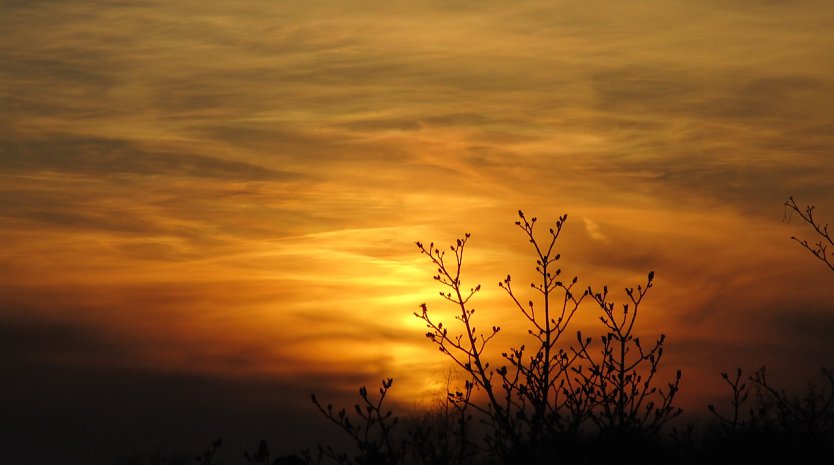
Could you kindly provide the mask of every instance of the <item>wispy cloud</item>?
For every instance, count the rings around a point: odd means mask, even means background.
[[[413,240],[450,242],[465,232],[473,232],[466,278],[485,286],[478,314],[506,319],[502,297],[493,284],[510,272],[521,279],[529,270],[527,243],[511,224],[519,207],[545,221],[567,212],[570,218],[561,239],[565,273],[578,274],[586,285],[634,286],[653,268],[658,281],[646,313],[647,329],[666,331],[685,353],[675,360],[703,373],[728,369],[709,356],[777,340],[806,364],[812,364],[829,325],[824,303],[832,298],[826,275],[788,241],[802,225],[781,223],[785,196],[820,205],[820,217],[833,218],[834,130],[834,9],[828,1],[651,1],[639,3],[526,1],[520,2],[264,2],[92,1],[5,2],[0,19],[0,272],[8,304],[0,310],[0,318],[28,314],[34,354],[52,351],[51,336],[81,358],[116,340],[115,360],[161,371],[189,367],[197,376],[250,377],[293,374],[301,383],[333,371],[332,390],[351,390],[353,382],[376,373],[437,373],[439,361],[421,349],[423,329],[410,314],[418,303],[436,296],[429,267],[414,250]],[[778,359],[785,349],[746,349],[739,361]],[[413,376],[414,394],[424,391],[426,381]],[[343,368],[352,363],[362,367],[357,374]]]

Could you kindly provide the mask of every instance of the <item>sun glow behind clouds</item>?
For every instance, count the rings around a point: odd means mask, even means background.
[[[122,350],[108,364],[140,363],[161,370],[191,370],[227,376],[296,376],[333,373],[329,386],[352,392],[354,382],[398,376],[397,389],[419,394],[444,371],[443,358],[422,336],[425,330],[412,314],[424,300],[448,322],[455,310],[441,304],[431,265],[419,255],[413,241],[451,243],[465,232],[473,233],[464,279],[485,289],[475,304],[484,321],[501,320],[510,344],[524,337],[496,283],[509,273],[526,285],[532,269],[524,238],[511,226],[518,207],[546,222],[569,213],[562,251],[566,273],[579,275],[584,285],[634,286],[653,268],[659,280],[646,314],[647,329],[665,332],[687,349],[674,360],[705,373],[731,369],[696,355],[740,347],[737,363],[764,363],[786,352],[759,348],[776,339],[801,352],[829,335],[802,340],[801,324],[774,324],[798,312],[828,322],[831,287],[786,239],[796,230],[781,222],[781,203],[790,192],[821,205],[834,205],[830,156],[834,152],[833,9],[828,2],[742,2],[649,2],[625,6],[602,2],[476,2],[335,3],[331,2],[133,2],[129,5],[89,2],[21,2],[2,7],[0,48],[0,214],[2,318],[75,324],[107,333]]]

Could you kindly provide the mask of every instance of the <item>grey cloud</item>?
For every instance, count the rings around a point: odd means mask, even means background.
[[[427,112],[423,114],[411,114],[401,117],[366,119],[358,119],[337,125],[358,132],[370,132],[390,130],[407,131],[417,131],[426,126],[433,127],[464,127],[472,129],[481,129],[477,136],[477,142],[488,142],[496,140],[504,142],[509,140],[516,141],[529,141],[531,136],[520,137],[513,134],[511,130],[504,134],[488,132],[492,126],[518,128],[530,122],[519,118],[514,118],[506,116],[498,117],[485,113],[465,112],[435,113]]]
[[[407,149],[384,141],[380,142],[365,139],[361,133],[370,131],[367,127],[360,130],[356,125],[353,131],[334,131],[328,134],[279,122],[272,125],[254,125],[248,126],[233,124],[220,125],[216,124],[196,125],[189,128],[189,132],[201,138],[207,138],[223,144],[258,152],[260,161],[269,166],[286,166],[303,171],[306,182],[311,183],[323,179],[326,175],[317,172],[323,166],[328,172],[338,167],[344,168],[340,181],[357,181],[366,186],[372,172],[364,169],[355,170],[356,159],[375,167],[375,171],[383,172],[387,170],[399,171],[404,163],[413,163],[419,157]],[[393,121],[392,125],[396,126],[401,124]],[[380,123],[383,127],[387,123]]]
[[[6,64],[0,71],[0,79],[9,91],[1,97],[4,104],[0,117],[8,118],[9,127],[37,121],[34,126],[40,129],[50,126],[40,118],[58,119],[83,123],[98,119],[129,115],[137,111],[136,107],[125,101],[118,101],[112,95],[126,82],[112,71],[120,66],[110,63],[110,59],[105,52],[79,51],[48,52],[53,56],[38,56],[40,51],[29,51],[30,56],[20,57],[3,53],[6,49],[0,46],[0,60]],[[27,53],[24,46],[20,53]]]
[[[0,217],[23,219],[46,224],[53,227],[80,229],[90,229],[100,231],[137,234],[150,234],[163,232],[156,225],[124,214],[117,217],[111,216],[117,212],[99,212],[95,213],[81,212],[65,212],[43,206],[39,207],[29,207],[6,210]]]
[[[99,66],[106,56],[104,52],[78,51],[51,52],[56,56],[17,56],[6,51],[3,57],[6,62],[6,79],[11,80],[16,86],[44,86],[52,83],[67,89],[80,87],[103,90],[117,83],[116,78],[102,71],[108,67]],[[51,89],[42,87],[43,92],[57,94],[62,88],[55,88]]]
[[[703,123],[726,119],[726,121],[762,120],[769,123],[773,117],[783,118],[792,127],[798,124],[818,124],[819,121],[808,120],[812,115],[805,116],[809,105],[824,109],[825,105],[819,102],[834,99],[834,87],[831,83],[812,76],[793,74],[778,74],[772,71],[751,72],[714,70],[697,72],[679,67],[668,66],[628,65],[593,74],[591,82],[597,97],[597,107],[603,114],[618,111],[623,112],[622,117],[633,119],[644,117],[655,118],[686,118]],[[822,113],[828,116],[834,116],[830,110]],[[800,120],[789,120],[789,116]]]
[[[825,109],[824,101],[834,101],[834,84],[815,77],[791,74],[777,74],[771,71],[764,71],[757,74],[751,72],[712,70],[707,75],[678,67],[665,66],[630,65],[596,73],[591,79],[597,98],[596,108],[604,113],[623,112],[621,117],[635,119],[648,117],[652,119],[687,118],[688,122],[704,124],[709,122],[771,124],[774,118],[782,119],[790,128],[807,124],[818,124],[819,110],[828,117],[834,117],[834,113]],[[808,113],[809,107],[816,109],[813,114]]]
[[[677,201],[709,201],[735,205],[741,209],[759,214],[772,211],[792,191],[798,189],[824,201],[832,200],[828,179],[834,174],[826,160],[834,148],[834,138],[828,129],[834,119],[834,114],[825,102],[834,99],[834,84],[810,76],[783,74],[744,75],[735,79],[719,74],[710,79],[688,75],[681,70],[657,70],[656,76],[643,67],[626,67],[611,73],[597,75],[594,81],[600,114],[592,123],[594,131],[609,135],[615,143],[600,155],[601,168],[615,179],[623,173],[642,174],[643,178],[637,187]]]
[[[19,317],[12,321],[5,315],[11,311],[7,308],[3,308],[0,317],[4,322],[0,326],[0,355],[4,366],[39,364],[61,364],[65,361],[71,365],[80,362],[86,365],[94,365],[99,362],[115,365],[122,363],[132,355],[132,351],[120,341],[111,337],[99,330],[72,322],[31,321]]]
[[[134,258],[150,258],[149,252],[160,253],[155,259],[170,261],[186,260],[211,251],[216,246],[227,243],[216,235],[225,232],[236,234],[238,239],[245,237],[270,237],[299,226],[303,215],[277,205],[262,205],[282,197],[265,195],[262,189],[249,189],[245,186],[231,190],[220,181],[199,186],[180,187],[157,183],[158,179],[137,180],[131,177],[110,175],[103,179],[80,177],[68,182],[57,178],[48,189],[8,175],[4,178],[13,185],[0,190],[0,218],[21,221],[16,224],[9,222],[8,233],[25,235],[27,229],[47,225],[57,232],[67,230],[114,233],[120,236],[119,241],[100,244],[109,253],[121,253]],[[252,217],[270,215],[271,221],[256,223],[249,221]],[[135,198],[133,192],[145,192],[143,198]],[[207,234],[206,228],[215,232],[214,236]],[[86,245],[96,245],[90,240]],[[171,243],[172,237],[178,241]]]
[[[7,173],[49,171],[95,175],[137,174],[142,175],[174,175],[235,180],[254,180],[287,181],[300,179],[302,175],[263,167],[255,164],[234,160],[227,160],[194,153],[188,153],[176,148],[155,147],[129,140],[100,137],[53,134],[42,135],[36,139],[16,135],[10,131],[3,131],[4,140],[0,145],[0,152],[4,155],[0,169]]]
[[[721,159],[725,157],[735,157],[734,148],[728,146],[725,152],[698,153],[696,148],[684,148],[673,156],[644,161],[635,159],[612,162],[609,169],[652,173],[641,181],[640,188],[657,194],[673,203],[691,204],[707,202],[718,205],[732,205],[748,214],[764,215],[776,219],[787,196],[799,191],[821,202],[827,202],[833,200],[828,181],[833,174],[823,166],[799,160],[796,164],[785,163],[784,159],[777,161],[762,160],[759,164],[741,160]]]
[[[6,137],[0,144],[0,172],[7,180],[6,186],[0,188],[1,216],[71,228],[87,228],[124,233],[149,234],[173,234],[177,236],[195,238],[197,224],[206,222],[202,216],[207,210],[216,211],[229,207],[229,197],[258,196],[241,187],[234,191],[226,189],[212,189],[212,183],[242,182],[287,184],[311,180],[307,175],[236,160],[229,160],[180,150],[176,147],[160,147],[119,139],[52,134],[36,138],[23,137],[10,131],[1,131]],[[190,217],[196,222],[189,226],[161,221],[166,216],[177,218]],[[187,189],[177,185],[184,180],[207,180],[197,187],[186,181]],[[53,182],[39,185],[35,180],[44,175],[53,176]],[[198,196],[195,191],[198,187],[206,191]],[[187,208],[199,206],[199,212]],[[146,193],[136,198],[138,192]]]
[[[423,120],[429,124],[443,126],[467,126],[465,127],[479,126],[494,121],[493,119],[483,113],[471,112],[450,112],[448,113],[438,114],[426,116]]]
[[[321,159],[336,158],[350,156],[343,153],[345,149],[351,147],[351,140],[346,138],[328,138],[317,136],[312,132],[285,127],[279,123],[274,126],[252,125],[254,126],[208,124],[204,125],[196,125],[190,129],[192,133],[234,146],[248,148],[264,152],[263,159],[296,159],[303,158],[314,162]]]
[[[69,189],[65,190],[18,187],[0,188],[0,218],[15,219],[47,224],[53,227],[94,230],[138,234],[155,234],[176,232],[181,235],[187,232],[181,228],[173,228],[156,223],[137,214],[131,214],[130,207],[120,206],[104,207],[96,204],[99,192]]]
[[[415,131],[421,128],[419,122],[411,119],[366,119],[348,122],[341,126],[351,130],[360,131],[367,131],[371,132],[378,131],[394,130],[403,131]]]
[[[834,350],[830,343],[834,330],[834,317],[828,308],[808,302],[778,303],[750,308],[743,303],[734,303],[731,294],[720,297],[718,312],[708,320],[689,322],[690,332],[685,332],[686,325],[670,335],[669,354],[677,360],[716,373],[734,369],[737,365],[750,371],[762,366],[779,368],[794,373],[810,373],[834,363]],[[727,328],[735,328],[735,337]],[[712,337],[711,333],[718,333],[718,337]]]
[[[806,354],[813,353],[808,347],[818,350],[824,350],[814,356],[821,363],[834,364],[834,350],[830,343],[834,338],[834,313],[832,313],[831,308],[820,303],[815,305],[809,302],[795,302],[788,311],[771,311],[767,321],[772,324],[773,331],[781,336],[781,339],[789,343],[793,343],[807,350]]]
[[[694,98],[698,98],[703,91],[704,84],[698,81],[683,70],[667,66],[630,65],[597,72],[591,77],[592,86],[596,93],[597,100],[596,107],[604,113],[624,111],[633,116],[665,116],[686,111]]]
[[[834,86],[821,80],[805,76],[785,75],[749,77],[739,85],[727,82],[723,94],[705,102],[694,109],[697,113],[707,117],[717,117],[740,121],[753,120],[762,120],[767,121],[773,118],[783,119],[792,126],[800,121],[791,121],[790,118],[801,117],[805,114],[809,106],[813,107],[819,104],[820,96],[827,96],[822,99],[834,102]],[[815,111],[814,118],[820,116]]]

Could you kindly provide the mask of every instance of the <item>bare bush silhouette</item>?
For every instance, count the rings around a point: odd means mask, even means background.
[[[411,426],[408,432],[409,455],[415,463],[426,465],[459,465],[472,463],[476,452],[476,445],[472,442],[473,436],[470,425],[473,418],[471,413],[462,407],[469,403],[472,389],[468,389],[465,394],[459,391],[452,393],[451,371],[446,381],[446,390],[442,400],[415,417],[410,419]]]
[[[590,369],[583,373],[581,366],[575,370],[586,388],[593,391],[588,395],[595,403],[596,408],[591,410],[591,418],[601,430],[619,432],[630,431],[655,433],[663,424],[682,413],[682,409],[673,407],[674,398],[679,389],[681,370],[677,371],[675,379],[665,389],[656,387],[654,383],[663,353],[665,335],[661,334],[651,347],[644,347],[639,338],[633,334],[640,304],[653,284],[654,272],[649,272],[646,284],[625,290],[631,303],[623,304],[620,311],[608,298],[608,290],[605,286],[602,293],[592,293],[593,298],[604,313],[599,319],[609,332],[602,338],[601,356],[597,360],[587,351],[588,344],[581,345],[581,357]]]
[[[638,310],[653,282],[654,272],[650,272],[646,283],[624,290],[631,302],[620,307],[609,301],[607,286],[600,294],[589,287],[580,290],[577,276],[563,281],[557,244],[568,216],[561,216],[545,234],[538,234],[536,217],[528,219],[521,210],[516,224],[533,251],[537,281],[530,284],[532,296],[526,300],[515,287],[510,274],[498,284],[506,293],[517,314],[526,325],[528,342],[499,353],[490,346],[501,329],[496,323],[481,331],[472,302],[482,286],[465,286],[463,280],[464,254],[470,235],[466,234],[446,249],[417,241],[418,250],[437,268],[433,279],[443,286],[440,296],[455,307],[456,326],[439,321],[424,302],[415,316],[427,325],[426,337],[462,372],[465,380],[458,389],[449,389],[445,402],[437,410],[417,419],[412,417],[406,439],[395,439],[393,429],[398,419],[381,407],[393,380],[384,381],[377,400],[369,399],[365,388],[360,389],[361,403],[354,406],[355,417],[312,398],[319,411],[351,438],[357,449],[354,455],[319,446],[319,459],[328,459],[343,465],[379,463],[463,464],[480,462],[521,463],[549,463],[569,457],[580,457],[581,445],[602,433],[622,445],[657,434],[662,425],[682,412],[672,405],[680,383],[680,371],[666,387],[656,387],[656,377],[663,353],[664,334],[646,347],[636,335]],[[585,300],[590,297],[603,325],[598,351],[592,338],[569,329]]]
[[[788,433],[796,439],[809,445],[833,439],[834,427],[834,372],[827,368],[822,368],[823,385],[810,381],[804,393],[791,395],[784,390],[774,387],[767,378],[766,370],[763,366],[750,378],[755,387],[758,410],[755,414],[754,421],[782,433]]]
[[[478,331],[471,300],[481,289],[480,285],[465,287],[461,278],[465,246],[470,237],[469,233],[445,250],[418,242],[417,246],[438,270],[433,278],[447,289],[439,294],[457,309],[457,333],[450,333],[449,326],[434,319],[425,303],[415,315],[425,322],[429,330],[426,336],[468,376],[463,390],[450,393],[450,398],[460,410],[473,412],[491,427],[485,441],[488,452],[506,463],[529,462],[548,462],[565,454],[587,427],[595,425],[598,431],[620,437],[653,434],[667,421],[682,412],[672,405],[679,388],[680,374],[663,390],[653,384],[662,355],[665,336],[661,335],[651,347],[645,348],[634,334],[638,307],[652,285],[653,273],[649,273],[647,284],[625,290],[632,302],[618,310],[608,299],[607,286],[601,294],[589,288],[576,292],[578,277],[563,281],[556,246],[568,216],[561,216],[542,241],[536,234],[536,217],[528,219],[520,210],[518,225],[533,248],[538,282],[529,284],[536,297],[523,304],[509,274],[499,285],[528,324],[527,335],[533,338],[530,352],[524,344],[502,353],[503,364],[495,366],[487,354],[489,344],[502,328],[494,324],[486,331]],[[588,295],[604,313],[599,318],[607,330],[598,352],[591,352],[592,339],[577,332],[575,341],[564,340],[571,322]],[[485,395],[484,403],[473,402],[472,391]]]
[[[805,223],[807,223],[815,233],[817,240],[809,243],[807,239],[801,239],[794,236],[790,238],[796,242],[829,267],[834,272],[834,239],[828,229],[829,225],[821,223],[814,215],[815,205],[807,205],[803,208],[800,208],[791,195],[784,204],[789,211],[797,213]]]
[[[537,220],[520,213],[516,225],[531,248],[535,262],[535,282],[529,284],[530,299],[516,288],[510,274],[498,284],[508,297],[514,314],[526,325],[526,342],[502,351],[492,348],[502,328],[494,322],[481,322],[473,304],[482,286],[463,283],[464,253],[471,237],[468,233],[446,248],[417,241],[418,250],[437,269],[432,278],[442,286],[441,297],[454,308],[454,323],[440,321],[424,302],[415,316],[426,324],[428,338],[465,378],[461,387],[447,386],[447,397],[433,410],[403,421],[409,425],[395,437],[394,428],[399,420],[381,407],[393,380],[384,381],[377,400],[370,399],[365,388],[359,390],[361,402],[354,406],[355,417],[312,399],[319,411],[352,439],[357,449],[354,455],[319,446],[318,463],[326,458],[342,465],[378,464],[465,465],[473,464],[630,463],[739,463],[805,459],[834,454],[834,370],[823,369],[823,383],[810,383],[802,394],[789,394],[772,383],[763,367],[747,378],[739,368],[734,375],[720,374],[730,390],[729,409],[708,405],[715,423],[699,432],[690,424],[664,432],[664,426],[683,412],[674,404],[683,377],[678,369],[670,381],[659,378],[666,336],[640,338],[638,320],[650,289],[654,287],[654,272],[649,271],[646,281],[625,290],[626,303],[616,304],[606,285],[596,292],[592,286],[580,288],[578,276],[563,280],[557,245],[568,216],[561,216],[545,234],[536,228]],[[828,226],[818,224],[811,205],[802,211],[791,198],[785,205],[798,212],[822,239],[815,244],[793,238],[831,268]],[[578,315],[590,316],[601,324],[598,337],[570,330]]]
[[[731,409],[731,413],[721,413],[714,404],[708,404],[708,410],[719,420],[721,428],[728,434],[732,435],[750,423],[757,421],[756,411],[751,409],[749,413],[749,418],[745,418],[743,408],[749,398],[750,390],[753,384],[749,384],[742,377],[742,369],[738,367],[735,378],[731,379],[727,372],[722,372],[721,376],[731,389],[731,398],[730,403]]]
[[[480,289],[480,284],[465,290],[461,279],[464,251],[470,235],[458,240],[449,249],[454,255],[453,260],[447,262],[446,252],[430,244],[416,243],[421,253],[426,255],[437,268],[436,280],[448,289],[440,295],[457,307],[461,333],[450,336],[448,327],[434,320],[425,304],[420,305],[422,312],[415,315],[425,321],[429,330],[427,337],[469,377],[462,391],[457,391],[449,397],[461,411],[474,410],[492,427],[486,443],[491,451],[501,457],[514,457],[538,448],[547,435],[567,428],[562,419],[573,417],[575,428],[584,416],[579,402],[571,403],[572,389],[567,396],[560,395],[569,379],[567,370],[578,357],[556,346],[587,292],[574,296],[571,290],[578,280],[574,279],[567,284],[558,279],[562,272],[554,265],[561,257],[553,251],[565,218],[560,218],[543,248],[533,234],[534,218],[528,222],[519,211],[521,221],[516,222],[524,231],[536,254],[536,271],[542,281],[531,285],[540,296],[538,306],[531,300],[524,306],[513,289],[510,274],[500,284],[531,326],[527,333],[536,339],[532,355],[526,355],[524,344],[501,354],[507,364],[495,369],[485,354],[487,345],[501,329],[494,325],[486,333],[478,332],[474,318],[475,309],[469,305],[471,299]],[[484,405],[470,401],[473,389],[482,391],[489,401]],[[574,406],[571,415],[562,414]]]
[[[759,457],[794,459],[801,457],[813,457],[834,452],[834,372],[830,369],[822,369],[822,384],[809,381],[804,392],[791,394],[784,389],[776,387],[768,378],[766,368],[762,367],[748,377],[742,379],[742,370],[738,369],[733,379],[723,372],[722,377],[731,389],[730,412],[722,412],[713,403],[707,407],[719,422],[719,431],[706,436],[704,449],[728,458],[751,459]]]
[[[353,414],[349,414],[346,409],[334,410],[332,404],[322,405],[314,394],[311,399],[321,413],[351,438],[356,448],[355,453],[334,450],[332,446],[318,446],[319,462],[323,458],[329,458],[342,465],[394,465],[403,463],[405,451],[403,444],[394,437],[394,430],[398,422],[398,417],[393,416],[392,411],[384,411],[383,404],[386,396],[393,383],[393,378],[383,380],[376,401],[369,397],[367,388],[363,386],[358,390],[361,402],[354,405]]]

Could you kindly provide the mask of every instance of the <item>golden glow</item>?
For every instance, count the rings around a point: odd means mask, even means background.
[[[486,326],[500,321],[511,344],[524,332],[496,283],[509,273],[526,283],[533,268],[523,236],[512,226],[518,208],[547,222],[569,213],[561,250],[566,275],[578,274],[584,286],[632,287],[655,269],[658,281],[645,309],[645,331],[669,334],[669,363],[693,373],[712,373],[763,364],[812,370],[829,335],[807,332],[807,321],[831,322],[832,277],[787,239],[804,231],[797,221],[783,223],[781,202],[789,195],[820,206],[819,215],[834,221],[834,104],[834,9],[829,2],[643,2],[626,6],[609,2],[396,2],[219,2],[139,1],[127,6],[101,5],[92,11],[77,2],[15,3],[0,13],[0,99],[0,290],[4,296],[0,319],[68,322],[107,333],[127,347],[124,360],[96,361],[229,376],[294,376],[332,374],[333,387],[352,392],[353,373],[370,382],[392,375],[404,396],[427,397],[448,366],[412,314],[423,301],[449,321],[454,313],[439,300],[431,266],[417,251],[414,241],[448,243],[471,231],[465,280],[485,287],[477,306]],[[685,376],[681,398],[695,405],[719,378],[692,382]],[[590,306],[578,325],[588,325],[596,318]]]

